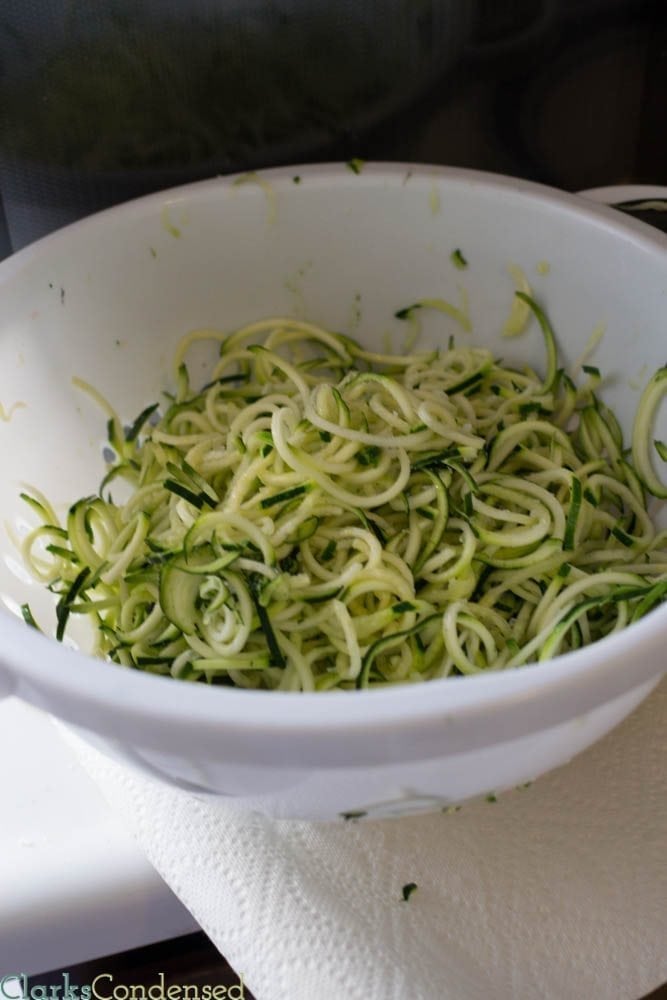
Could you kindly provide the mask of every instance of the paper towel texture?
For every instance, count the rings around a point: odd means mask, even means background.
[[[381,821],[322,824],[270,820],[258,815],[241,816],[223,801],[210,804],[129,771],[72,737],[84,765],[131,830],[153,864],[259,1000],[565,1000],[635,1000],[667,979],[667,679],[629,719],[591,750],[527,788],[462,806],[461,811]],[[404,901],[402,886],[414,882],[418,888]]]

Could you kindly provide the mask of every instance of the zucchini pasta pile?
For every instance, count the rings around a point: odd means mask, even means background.
[[[34,574],[57,595],[56,637],[62,639],[72,615],[89,616],[95,624],[95,653],[128,667],[194,681],[290,691],[366,688],[516,667],[594,642],[643,616],[667,596],[667,532],[657,530],[647,512],[647,494],[667,495],[654,466],[651,435],[655,412],[667,388],[667,367],[654,374],[640,401],[629,457],[617,420],[596,394],[601,375],[585,366],[580,387],[559,367],[553,332],[539,305],[519,292],[545,335],[547,363],[544,378],[526,368],[504,366],[484,349],[457,346],[405,356],[369,353],[348,337],[294,319],[270,318],[226,335],[208,331],[189,335],[178,348],[176,393],[143,411],[129,428],[95,390],[79,381],[109,413],[108,436],[113,455],[98,493],[73,503],[62,525],[48,500],[36,491],[23,495],[41,520],[23,541],[23,556]],[[204,388],[192,388],[185,358],[194,340],[219,340],[219,356]],[[36,625],[27,605],[24,618]]]

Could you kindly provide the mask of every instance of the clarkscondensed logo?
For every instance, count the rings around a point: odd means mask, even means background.
[[[63,972],[62,982],[48,985],[30,981],[25,973],[16,973],[0,978],[0,1000],[78,1000],[246,1000],[242,975],[236,984],[188,984],[166,983],[165,973],[159,973],[155,981],[149,984],[132,984],[116,981],[112,973],[99,973],[89,984],[72,984],[69,972]]]

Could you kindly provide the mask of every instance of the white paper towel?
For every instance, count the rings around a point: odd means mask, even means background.
[[[73,738],[84,763],[144,849],[153,864],[259,1000],[581,1000],[635,1000],[667,979],[667,679],[627,721],[591,750],[527,788],[463,806],[459,812],[380,821],[319,824],[270,820],[257,815],[240,816],[222,801],[211,804],[128,771]],[[418,887],[405,902],[401,887],[413,881]]]

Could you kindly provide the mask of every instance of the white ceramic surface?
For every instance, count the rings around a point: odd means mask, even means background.
[[[80,763],[75,751],[61,735],[65,727],[26,703],[11,697],[0,704],[0,756],[7,765],[0,772],[0,794],[4,806],[0,831],[0,924],[1,930],[0,979],[13,973],[38,974],[50,969],[69,968],[76,964],[198,930],[196,922],[163,881]]]
[[[420,297],[458,298],[462,287],[469,292],[474,341],[503,356],[542,366],[542,341],[534,328],[513,342],[500,335],[514,292],[506,264],[520,264],[552,319],[566,366],[580,357],[598,323],[606,326],[595,360],[611,378],[606,396],[628,428],[643,382],[665,359],[664,317],[667,304],[667,240],[644,225],[577,198],[517,180],[442,168],[365,165],[358,176],[343,164],[263,172],[260,183],[219,179],[143,199],[82,222],[33,245],[0,266],[0,400],[6,420],[0,421],[0,513],[7,530],[0,540],[0,690],[11,691],[71,723],[108,752],[189,789],[237,796],[240,808],[255,807],[275,815],[326,818],[361,809],[373,814],[436,806],[519,783],[563,762],[607,731],[645,696],[664,670],[667,606],[617,636],[536,667],[378,691],[307,695],[249,692],[184,684],[96,661],[27,629],[15,614],[25,599],[44,621],[50,599],[23,571],[10,535],[19,535],[29,519],[17,496],[22,482],[38,485],[63,511],[74,497],[95,490],[101,475],[105,417],[70,384],[74,373],[95,384],[129,419],[168,382],[171,351],[183,332],[203,325],[228,328],[264,315],[282,313],[304,316],[379,346],[388,332],[398,350],[404,330],[392,314]],[[424,324],[424,344],[444,341],[456,329],[440,314]],[[471,264],[463,273],[453,268],[448,256],[459,246]],[[667,437],[664,412],[655,436]]]

